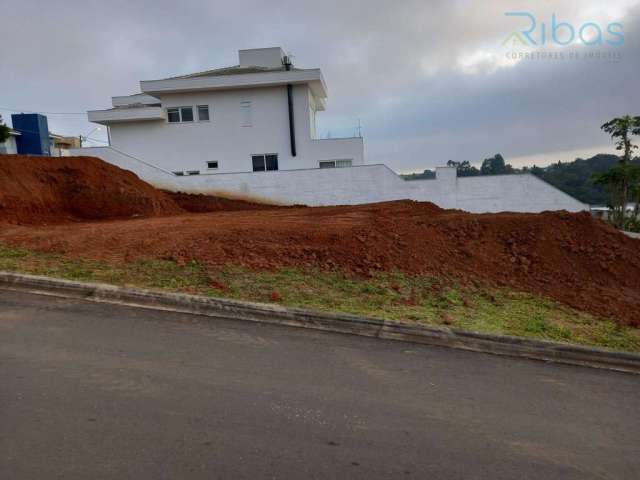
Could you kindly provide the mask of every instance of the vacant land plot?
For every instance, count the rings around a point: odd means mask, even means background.
[[[585,213],[547,212],[540,214],[505,213],[477,215],[441,209],[433,204],[403,201],[367,205],[317,208],[277,207],[158,191],[130,173],[88,157],[50,159],[0,157],[2,172],[21,171],[21,189],[0,180],[0,235],[2,268],[164,288],[380,316],[408,321],[456,325],[478,330],[522,334],[637,350],[640,321],[640,242],[622,234]],[[75,208],[78,201],[92,198],[101,200]],[[117,206],[102,205],[112,197]]]

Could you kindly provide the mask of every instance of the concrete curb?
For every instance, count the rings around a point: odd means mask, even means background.
[[[438,346],[516,357],[533,359],[640,374],[640,354],[630,353],[515,337],[485,334],[455,329],[403,324],[396,322],[344,314],[323,313],[274,305],[162,292],[100,284],[76,282],[46,277],[0,272],[0,289],[20,291],[161,310],[203,315],[216,318],[240,320],[282,325]]]

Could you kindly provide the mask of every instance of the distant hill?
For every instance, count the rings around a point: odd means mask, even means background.
[[[544,167],[525,167],[518,169],[504,163],[501,154],[495,156],[484,160],[480,169],[472,166],[467,162],[457,162],[449,161],[448,166],[458,166],[458,176],[474,176],[500,173],[504,174],[532,173],[554,186],[583,202],[594,205],[595,204],[607,204],[607,196],[602,187],[593,184],[591,180],[592,174],[601,173],[612,167],[620,159],[616,155],[606,154],[599,154],[587,159],[578,158],[572,162],[560,162]],[[435,171],[425,169],[423,173],[417,173],[401,176],[407,180],[414,180],[435,178]],[[640,166],[640,158],[636,158],[632,161]]]
[[[560,163],[552,164],[543,168],[537,167],[533,167],[530,171],[544,180],[572,196],[588,204],[607,204],[607,195],[603,188],[594,184],[591,180],[592,175],[598,173],[603,173],[616,164],[620,158],[615,155],[607,154],[598,154],[588,159],[577,159],[572,162]]]

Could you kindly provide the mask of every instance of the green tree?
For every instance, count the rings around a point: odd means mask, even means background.
[[[585,159],[578,158],[571,162],[556,162],[544,167],[533,166],[530,171],[547,182],[583,202],[593,205],[607,204],[609,200],[606,189],[601,185],[593,182],[594,175],[604,173],[619,162],[619,157],[612,154],[596,154],[595,156]],[[635,160],[631,163],[639,164],[639,160]]]
[[[616,142],[616,150],[624,151],[618,163],[605,173],[594,176],[594,182],[605,187],[609,195],[609,206],[611,210],[610,220],[617,228],[623,228],[626,220],[626,205],[631,199],[638,200],[635,196],[640,180],[640,168],[631,163],[633,152],[638,147],[632,143],[632,137],[640,134],[640,117],[626,116],[615,118],[601,126],[601,129],[608,133]]]
[[[10,135],[10,131],[9,127],[5,125],[1,115],[0,116],[0,143],[4,143],[9,137]]]
[[[621,228],[624,226],[626,215],[626,208],[627,204],[630,199],[629,194],[637,188],[637,184],[640,177],[640,168],[635,165],[627,164],[621,161],[606,172],[599,174],[594,177],[594,183],[603,186],[609,195],[610,220],[616,227]]]
[[[498,153],[492,157],[483,160],[480,170],[482,175],[490,175],[509,174],[514,173],[514,169],[510,164],[506,164],[504,159],[501,154]]]
[[[634,135],[640,135],[640,117],[638,116],[633,117],[627,114],[626,116],[615,118],[601,126],[601,129],[610,134],[613,139],[616,140],[616,150],[625,151],[621,160],[623,164],[631,162],[633,150],[638,149],[638,146],[632,143],[631,138]]]
[[[456,167],[457,171],[457,176],[461,177],[476,176],[480,175],[480,171],[476,167],[471,165],[469,161],[462,161],[462,162],[450,160],[446,163],[448,167]]]

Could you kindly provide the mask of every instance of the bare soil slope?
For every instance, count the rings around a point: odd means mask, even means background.
[[[164,216],[192,212],[225,211],[251,209],[274,208],[269,206],[211,196],[160,191],[137,177],[134,173],[119,168],[94,157],[54,157],[7,155],[0,155],[0,221],[24,224],[61,223],[73,221],[115,219],[119,218]]]
[[[0,220],[30,224],[47,222],[56,223],[72,220],[88,220],[143,216],[167,215],[181,213],[182,209],[170,198],[133,174],[93,157],[55,157],[0,155]]]
[[[162,191],[186,212],[199,213],[226,211],[253,210],[259,210],[277,208],[273,205],[254,203],[246,200],[225,198],[211,195],[199,194],[180,192]]]
[[[42,159],[55,165],[40,173],[28,157],[20,160],[18,170],[6,167],[11,164],[0,156],[0,219],[27,218],[32,223],[52,217],[79,219],[129,217],[136,214],[155,218],[33,226],[0,225],[0,241],[40,250],[62,252],[71,257],[98,259],[113,262],[126,262],[141,258],[173,259],[182,263],[193,259],[213,266],[232,265],[270,269],[287,266],[342,270],[353,275],[368,275],[373,272],[399,270],[413,274],[423,274],[468,285],[499,285],[546,296],[585,311],[615,319],[621,323],[640,326],[640,240],[631,239],[586,213],[547,212],[540,214],[501,213],[477,215],[442,209],[430,203],[403,201],[356,206],[312,208],[276,208],[255,210],[221,211],[197,214],[180,212],[187,210],[225,209],[225,203],[200,197],[168,196],[128,173],[95,159],[79,157],[69,166],[68,160]],[[46,187],[34,190],[34,180],[21,179],[20,171]],[[237,204],[229,204],[227,210],[236,210]]]

